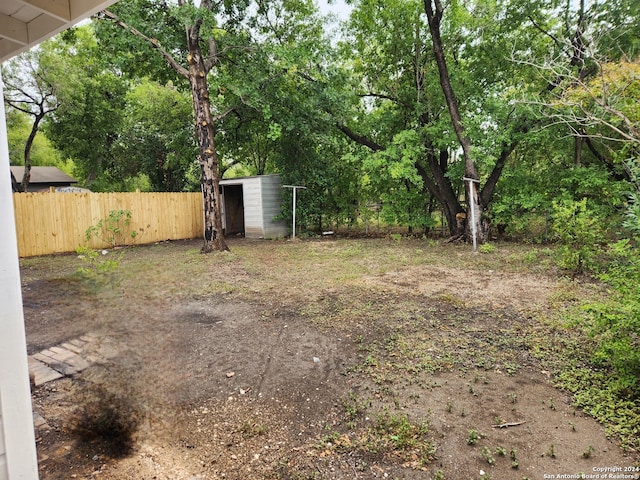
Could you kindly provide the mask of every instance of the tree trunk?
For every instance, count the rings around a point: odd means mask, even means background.
[[[452,122],[453,127],[463,152],[465,163],[465,188],[467,208],[466,223],[466,236],[470,238],[470,232],[476,232],[477,240],[481,243],[487,240],[488,234],[485,230],[485,224],[482,220],[484,205],[479,202],[478,186],[479,175],[472,157],[471,148],[471,141],[465,131],[457,100],[451,82],[443,47],[440,31],[440,25],[444,9],[440,0],[429,0],[425,0],[424,3],[431,35],[434,54],[439,73],[440,82]],[[435,2],[435,9],[431,2]],[[470,183],[467,179],[473,179]],[[470,210],[473,204],[473,211]]]
[[[215,130],[210,108],[206,70],[199,43],[199,37],[200,23],[187,28],[187,32],[189,71],[189,79],[195,111],[196,131],[199,148],[199,162],[201,169],[201,185],[203,197],[204,219],[204,244],[201,250],[204,253],[229,250],[224,238],[220,213],[220,202],[217,152],[215,145]]]
[[[31,163],[31,159],[30,155],[35,137],[38,131],[39,124],[45,115],[43,107],[40,114],[35,115],[34,124],[33,122],[32,128],[25,144],[24,155],[24,170],[20,185],[20,192],[27,192],[30,179]]]
[[[11,176],[12,190],[13,193],[20,192],[20,186],[15,177],[13,173],[14,172],[11,172]]]
[[[205,64],[200,47],[200,30],[202,23],[202,19],[196,19],[193,25],[186,25],[186,33],[188,53],[188,70],[178,63],[174,57],[160,45],[157,39],[151,38],[121,21],[111,12],[106,10],[102,13],[108,18],[115,22],[118,26],[143,39],[159,52],[174,70],[189,81],[192,93],[196,125],[196,132],[199,148],[198,160],[201,170],[201,186],[203,198],[204,222],[204,244],[201,250],[204,253],[229,250],[223,235],[220,202],[218,161],[215,143],[215,131],[208,90],[207,73],[213,65],[216,59],[213,51],[209,53],[210,57]],[[212,10],[212,6],[210,1],[202,0],[200,8]],[[178,0],[178,6],[193,5],[185,0]]]

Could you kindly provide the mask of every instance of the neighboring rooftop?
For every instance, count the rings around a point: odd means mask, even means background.
[[[77,183],[77,180],[55,167],[49,166],[32,166],[31,171],[28,191],[36,191],[47,190],[51,187],[61,187],[70,186]],[[24,166],[11,166],[10,169],[17,181],[21,182],[24,171]]]

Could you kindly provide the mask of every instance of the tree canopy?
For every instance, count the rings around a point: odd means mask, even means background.
[[[350,19],[332,31],[312,1],[242,2],[122,0],[91,24],[68,31],[42,47],[42,64],[56,84],[56,108],[42,122],[44,132],[61,157],[73,162],[75,176],[92,189],[194,190],[202,180],[203,148],[196,115],[203,97],[209,101],[217,177],[279,172],[286,182],[308,186],[299,200],[299,219],[313,229],[365,220],[374,210],[383,220],[425,233],[440,221],[441,211],[451,237],[469,236],[470,194],[474,194],[478,226],[486,234],[524,235],[523,224],[536,224],[553,209],[553,199],[563,194],[577,201],[587,194],[600,204],[600,212],[621,212],[632,177],[630,166],[638,154],[638,36],[633,29],[640,17],[638,2],[623,0],[604,2],[547,0],[533,4],[524,0],[468,2],[353,0]],[[206,82],[194,104],[194,84],[187,75],[190,58],[188,29],[196,26]],[[24,118],[11,108],[12,139],[25,129]],[[463,178],[474,179],[472,192]]]

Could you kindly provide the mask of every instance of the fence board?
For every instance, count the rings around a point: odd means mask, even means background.
[[[128,238],[126,244],[137,244],[152,243],[158,241],[197,238],[202,237],[203,227],[202,197],[200,193],[149,193],[145,192],[125,193],[70,193],[41,192],[37,193],[15,193],[13,197],[15,210],[19,255],[23,257],[73,251],[80,245],[86,244],[85,231],[102,219],[106,219],[113,210],[129,210],[132,214],[130,229],[138,232],[135,239]],[[95,249],[110,246],[105,242],[94,240],[88,244]]]

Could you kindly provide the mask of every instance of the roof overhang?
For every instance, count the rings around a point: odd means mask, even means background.
[[[118,0],[0,0],[0,63],[31,48],[41,42],[70,27],[115,3]]]

